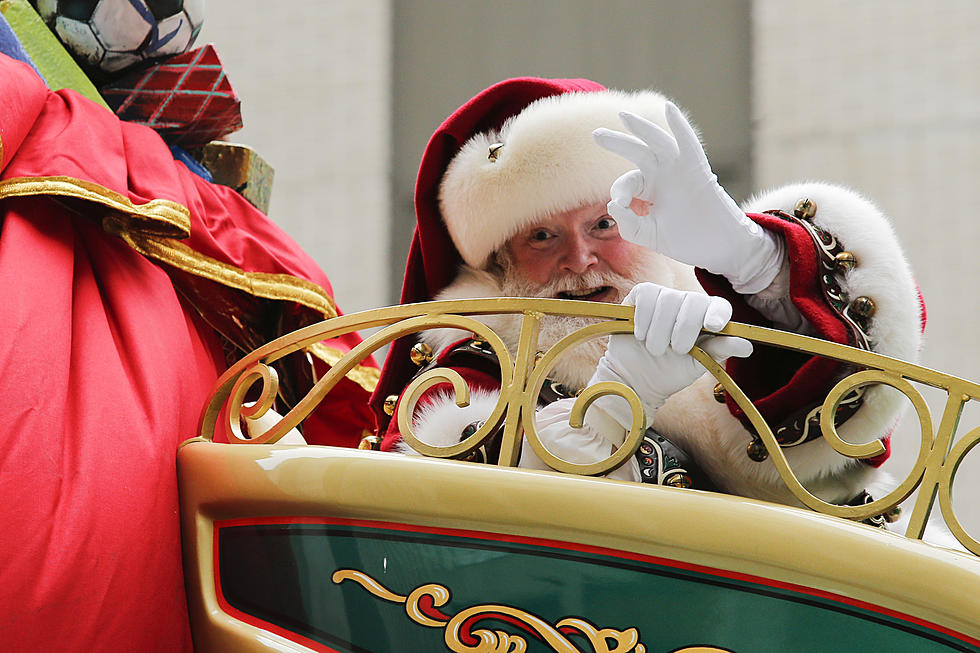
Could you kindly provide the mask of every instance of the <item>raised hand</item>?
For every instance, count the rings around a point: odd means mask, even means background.
[[[635,114],[624,112],[619,115],[629,133],[601,128],[592,133],[599,145],[633,162],[638,168],[621,176],[610,187],[609,215],[616,219],[623,238],[685,263],[700,267],[729,279],[736,291],[746,294],[758,292],[768,286],[776,275],[782,262],[784,244],[748,218],[718,183],[694,129],[676,106],[668,102],[665,109],[667,122],[673,136],[657,125]]]

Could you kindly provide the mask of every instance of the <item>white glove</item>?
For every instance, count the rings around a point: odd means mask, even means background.
[[[666,121],[673,133],[673,137],[657,125],[639,116],[626,112],[620,113],[621,121],[633,135],[603,128],[596,129],[592,134],[600,146],[635,163],[639,168],[623,175],[611,185],[608,212],[617,222],[621,236],[629,241],[659,252],[674,259],[726,277],[740,294],[753,294],[767,287],[778,272],[783,258],[785,245],[748,218],[717,182],[695,131],[676,106],[669,102],[666,106]],[[634,199],[640,200],[640,212],[652,203],[647,214],[640,216],[630,207]]]
[[[597,420],[591,409],[583,428],[570,428],[569,423],[570,415],[575,399],[562,399],[551,403],[537,411],[534,417],[538,436],[541,442],[550,453],[566,461],[579,464],[589,464],[608,458],[622,444],[625,437],[624,429],[611,419]],[[636,482],[641,481],[638,464],[632,457],[620,467],[603,477]],[[537,455],[529,444],[522,447],[519,466],[523,468],[546,470],[550,469]]]
[[[732,316],[732,305],[723,298],[667,288],[651,283],[641,283],[634,287],[622,303],[635,306],[634,335],[622,334],[611,336],[607,350],[600,360],[588,385],[604,381],[618,381],[631,387],[639,396],[646,414],[646,426],[650,426],[654,414],[669,396],[691,384],[705,372],[705,368],[687,353],[695,344],[719,362],[731,356],[746,357],[752,353],[752,343],[742,338],[701,335],[702,327],[714,332],[723,329]],[[621,397],[607,396],[598,399],[594,404],[628,430],[633,420],[629,406]]]

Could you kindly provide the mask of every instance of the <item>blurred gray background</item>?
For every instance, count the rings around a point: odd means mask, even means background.
[[[811,179],[837,182],[862,191],[892,217],[925,297],[929,314],[924,364],[956,375],[980,381],[977,307],[970,287],[980,279],[980,222],[974,188],[980,160],[980,3],[975,0],[757,0],[472,2],[388,0],[207,0],[207,18],[198,44],[213,42],[243,103],[245,128],[229,139],[254,146],[277,171],[269,214],[327,270],[341,309],[350,312],[396,303],[413,223],[412,193],[419,159],[430,134],[451,111],[489,84],[511,76],[588,77],[617,88],[652,87],[676,99],[700,126],[712,166],[737,201],[772,185]],[[980,459],[963,464],[956,485],[956,510],[974,537],[980,538]],[[906,424],[897,435],[893,469],[898,474],[914,460],[917,432]],[[937,426],[944,397],[924,389]],[[977,425],[979,411],[966,412],[962,423],[967,429]]]

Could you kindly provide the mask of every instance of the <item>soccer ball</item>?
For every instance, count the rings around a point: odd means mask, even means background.
[[[87,72],[103,78],[114,75],[144,61],[152,61],[180,54],[188,50],[197,37],[203,22],[203,0],[31,0],[39,14]]]

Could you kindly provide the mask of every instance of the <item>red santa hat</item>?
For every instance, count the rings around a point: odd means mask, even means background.
[[[535,101],[504,122],[501,127],[472,135],[452,158],[439,185],[439,209],[454,244],[467,265],[483,269],[489,256],[522,228],[542,217],[586,205],[608,202],[610,186],[615,179],[635,166],[627,160],[596,145],[591,132],[598,127],[622,129],[618,113],[626,109],[664,125],[664,97],[654,92],[605,91],[577,92],[546,97]]]
[[[590,133],[597,127],[622,128],[617,113],[628,109],[664,126],[664,97],[652,92],[619,92],[586,79],[549,79],[527,77],[505,80],[479,93],[449,116],[431,137],[422,158],[416,184],[415,201],[417,224],[408,258],[401,297],[402,304],[429,300],[453,281],[462,263],[482,268],[490,254],[524,226],[541,216],[587,204],[607,201],[610,184],[633,164],[596,146]],[[408,351],[412,343],[403,338],[391,345],[384,370],[372,400],[383,426],[388,417],[379,409],[386,396],[398,393],[417,368],[409,360]]]

